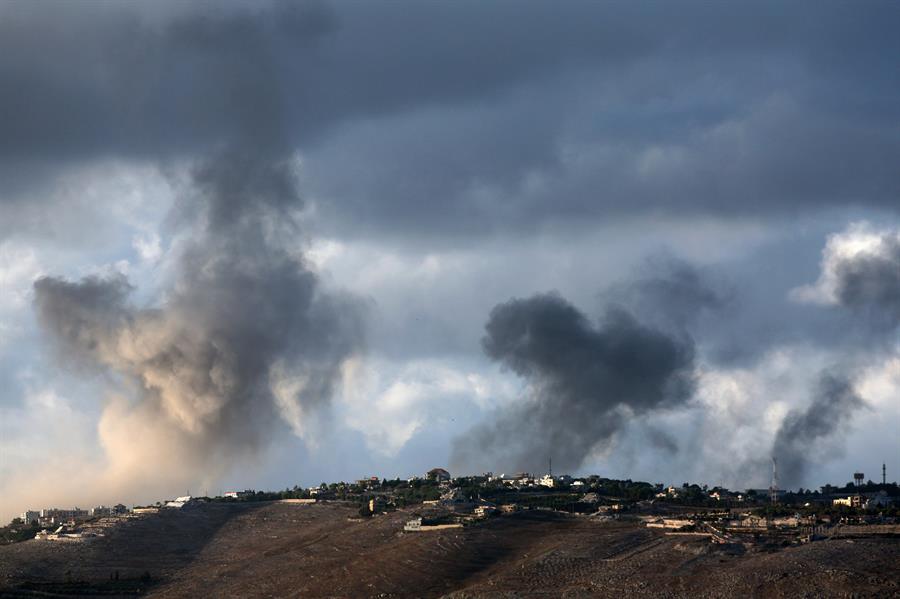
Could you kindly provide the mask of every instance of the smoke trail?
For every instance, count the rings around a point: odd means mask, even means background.
[[[785,418],[776,435],[773,447],[773,454],[778,461],[780,483],[788,489],[807,483],[806,478],[810,463],[816,462],[816,457],[821,455],[825,444],[835,442],[839,433],[844,429],[855,411],[867,405],[857,393],[850,380],[842,376],[823,373],[820,377],[813,401],[805,410],[792,410]]]
[[[528,381],[528,397],[498,414],[495,421],[477,427],[455,441],[452,462],[455,468],[465,468],[475,464],[489,462],[505,469],[517,469],[545,463],[549,454],[562,469],[577,468],[589,453],[606,447],[630,417],[681,404],[690,397],[693,387],[693,345],[688,339],[672,337],[643,325],[627,312],[617,308],[609,309],[599,326],[594,326],[583,314],[561,297],[550,294],[512,300],[494,307],[487,322],[483,346],[487,355]]]

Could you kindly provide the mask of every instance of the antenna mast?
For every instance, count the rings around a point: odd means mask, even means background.
[[[773,455],[772,460],[772,481],[770,489],[770,496],[772,505],[777,504],[778,494],[777,466],[777,460]]]

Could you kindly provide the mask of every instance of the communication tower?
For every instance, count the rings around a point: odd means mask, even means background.
[[[773,455],[772,460],[772,480],[770,490],[770,496],[772,505],[777,504],[778,496],[777,464],[776,458]]]

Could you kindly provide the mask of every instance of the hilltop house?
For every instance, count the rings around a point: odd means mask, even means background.
[[[433,468],[426,473],[426,479],[439,482],[443,482],[450,481],[451,477],[449,472],[442,468]]]

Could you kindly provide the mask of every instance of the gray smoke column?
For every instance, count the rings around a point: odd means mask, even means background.
[[[284,51],[304,48],[322,38],[334,25],[324,11],[277,4],[271,11],[243,8],[186,12],[164,24],[158,34],[166,42],[149,55],[164,62],[161,71],[178,70],[185,78],[178,97],[191,123],[158,140],[161,161],[198,154],[190,182],[168,218],[177,242],[173,244],[176,267],[170,286],[154,307],[138,307],[129,302],[130,284],[121,276],[70,281],[52,277],[42,278],[33,285],[38,319],[66,361],[104,373],[110,395],[97,429],[108,462],[98,484],[128,489],[156,481],[155,490],[171,489],[175,483],[208,481],[274,439],[281,418],[299,435],[309,437],[309,420],[323,414],[347,360],[360,350],[363,335],[361,304],[354,298],[324,291],[298,249],[303,240],[294,216],[304,207],[298,188],[283,91],[286,76],[277,69]],[[155,106],[152,94],[142,106]]]
[[[115,373],[117,399],[111,399],[100,425],[101,440],[118,474],[131,477],[144,461],[153,465],[156,478],[162,470],[186,477],[220,473],[235,458],[248,455],[273,436],[273,423],[279,415],[301,436],[307,419],[328,403],[345,361],[361,348],[362,316],[358,302],[352,298],[323,292],[315,275],[286,242],[297,234],[290,211],[301,206],[290,163],[274,154],[228,150],[194,170],[192,191],[178,214],[191,239],[179,252],[177,277],[159,307],[141,310],[128,302],[131,287],[124,277],[88,278],[74,282],[48,276],[35,282],[35,302],[40,322],[68,361]]]
[[[456,469],[491,463],[503,469],[523,469],[545,464],[549,455],[561,469],[576,469],[589,453],[607,447],[615,434],[631,417],[682,404],[690,397],[693,389],[694,348],[689,338],[671,336],[639,323],[630,313],[620,308],[610,308],[598,325],[594,325],[578,310],[557,294],[546,294],[524,299],[514,299],[494,307],[487,323],[483,346],[486,354],[524,379],[528,389],[527,397],[497,414],[495,421],[476,427],[455,441],[452,460]]]
[[[838,436],[847,426],[854,412],[864,407],[866,403],[856,392],[851,381],[843,376],[824,373],[820,376],[813,400],[805,410],[794,410],[788,413],[777,432],[773,447],[773,455],[778,459],[779,484],[786,488],[794,488],[807,482],[806,478],[810,464],[815,463],[829,444],[833,444],[838,440]]]

